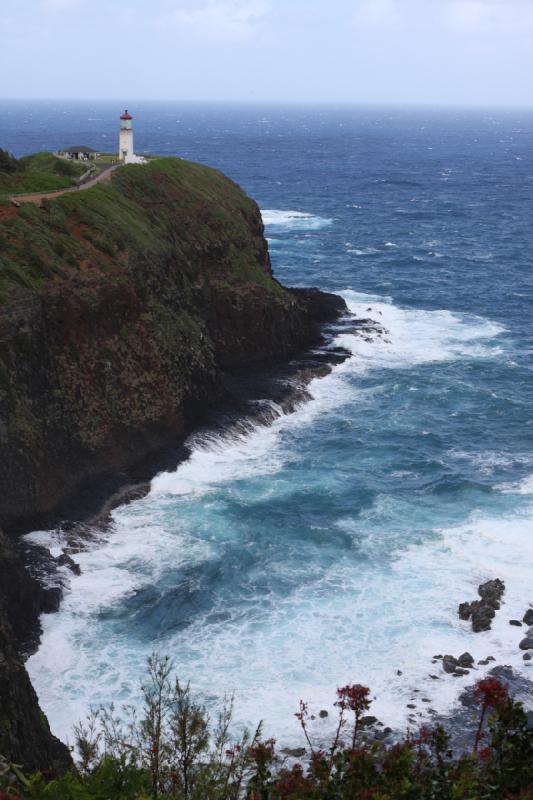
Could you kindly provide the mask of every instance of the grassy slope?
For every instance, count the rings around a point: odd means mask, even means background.
[[[116,172],[111,183],[98,185],[81,193],[68,194],[53,201],[46,201],[41,208],[30,204],[22,206],[16,214],[0,214],[0,301],[7,296],[11,287],[20,285],[35,289],[48,279],[64,277],[76,270],[87,269],[109,272],[128,249],[146,255],[162,246],[185,251],[192,242],[202,241],[206,248],[215,245],[222,232],[233,242],[231,251],[225,255],[217,279],[233,283],[252,281],[275,293],[278,285],[265,273],[258,269],[255,254],[249,252],[249,224],[255,209],[244,193],[220,173],[206,167],[172,158],[163,158],[142,166],[130,166]]]
[[[0,170],[0,196],[13,193],[52,191],[69,187],[75,184],[77,179],[88,169],[87,164],[61,159],[47,152],[43,152],[21,158],[16,163],[16,170],[12,172],[4,172]]]

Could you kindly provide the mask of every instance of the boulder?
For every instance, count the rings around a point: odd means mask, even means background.
[[[458,660],[454,657],[450,655],[445,655],[442,660],[443,669],[447,673],[453,673],[457,669],[458,665]]]
[[[300,748],[286,748],[281,751],[286,756],[293,758],[303,758],[306,754],[306,749],[302,747]]]
[[[472,668],[474,665],[474,660],[473,656],[469,653],[465,651],[458,659],[458,663],[461,668]]]
[[[81,569],[78,563],[74,561],[72,557],[65,553],[63,553],[54,560],[58,566],[64,566],[71,570],[72,573],[78,576],[81,575]]]
[[[471,619],[474,632],[479,632],[489,630],[496,611],[500,608],[501,601],[505,588],[504,582],[497,578],[479,585],[478,589],[478,593],[481,599],[470,602],[461,603],[458,608],[458,614],[461,619],[466,621]]]
[[[523,618],[523,622],[527,625],[533,625],[533,608],[529,608],[526,612]]]
[[[520,642],[519,646],[521,650],[528,650],[533,649],[533,635],[528,635]]]
[[[522,626],[522,622],[520,620],[512,619],[510,621],[509,619],[509,624],[513,626],[520,627]]]
[[[469,620],[471,616],[472,612],[472,603],[464,602],[459,605],[458,612],[459,618],[465,621]]]
[[[504,582],[497,578],[486,582],[478,587],[478,593],[482,599],[495,604],[494,606],[497,610],[500,607],[499,602],[505,591],[505,586]]]

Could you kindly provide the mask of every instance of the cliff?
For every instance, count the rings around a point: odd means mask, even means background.
[[[53,771],[60,770],[70,764],[70,754],[67,747],[51,734],[46,718],[39,707],[37,698],[21,659],[20,650],[26,645],[28,634],[33,631],[38,623],[38,614],[47,609],[46,592],[27,573],[6,537],[0,532],[0,753],[15,763],[21,764],[28,770],[48,769]]]
[[[159,159],[145,166],[130,166],[116,171],[111,182],[36,205],[0,209],[0,528],[13,533],[56,522],[63,515],[73,518],[106,487],[124,485],[142,460],[183,438],[224,392],[225,375],[237,368],[281,361],[320,339],[320,322],[335,318],[345,307],[340,299],[311,290],[286,291],[273,277],[259,209],[236,185],[215,170],[175,159]],[[26,635],[48,600],[34,583],[30,587],[5,536],[0,541],[0,571],[11,578],[0,582],[0,645],[4,654],[0,676],[0,712],[18,732],[0,741],[7,755],[34,767],[49,764],[57,746],[44,723],[37,727],[38,706],[18,657],[12,627],[16,627]],[[27,587],[27,602],[12,600],[19,587]]]

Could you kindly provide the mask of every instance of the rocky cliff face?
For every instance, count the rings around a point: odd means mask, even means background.
[[[35,631],[39,614],[46,609],[46,592],[28,575],[7,538],[0,532],[0,754],[31,771],[41,769],[60,770],[69,765],[71,758],[68,748],[51,734],[46,718],[39,707],[37,698],[21,659],[20,651],[27,645],[28,634]]]
[[[119,482],[138,462],[187,433],[221,393],[226,371],[245,366],[282,360],[320,338],[319,322],[335,318],[344,307],[341,300],[312,291],[287,291],[273,279],[259,209],[235,184],[214,170],[174,159],[160,159],[146,166],[121,168],[110,183],[36,206],[0,210],[0,524],[11,533],[55,521],[62,513],[75,517],[82,498],[105,480]],[[34,585],[29,585],[4,537],[0,542],[1,651],[0,720],[16,720],[16,732],[0,741],[0,750],[33,766],[50,763],[57,747],[40,718],[33,690],[17,657],[12,627],[28,630],[45,602]]]
[[[105,474],[117,473],[152,450],[186,432],[217,391],[223,369],[271,360],[281,360],[318,336],[314,304],[285,290],[273,278],[259,210],[234,183],[213,170],[173,159],[162,159],[144,167],[130,167],[117,172],[111,185],[65,196],[42,207],[24,206],[2,224],[4,301],[0,308],[0,441],[4,457],[0,460],[1,524],[5,529],[36,524],[62,507],[66,500]]]

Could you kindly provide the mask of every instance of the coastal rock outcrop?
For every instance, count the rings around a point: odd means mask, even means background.
[[[46,597],[41,586],[27,573],[8,538],[0,530],[0,753],[29,770],[60,770],[72,763],[69,749],[52,735],[45,716],[39,707],[36,695],[22,661],[21,654],[29,645],[28,637],[37,635],[38,616],[44,609],[43,603]]]
[[[496,611],[500,609],[501,601],[503,595],[505,591],[505,584],[499,579],[494,579],[486,582],[478,587],[478,593],[481,599],[474,601],[461,603],[459,607],[458,612],[460,619],[467,621],[471,619],[473,632],[478,632],[490,630]]]
[[[117,170],[111,183],[44,202],[42,207],[27,205],[0,219],[0,439],[3,457],[0,461],[0,523],[6,530],[25,529],[71,515],[105,487],[104,496],[129,481],[144,458],[186,435],[223,393],[224,371],[279,361],[320,340],[320,323],[335,319],[346,307],[341,298],[314,290],[286,290],[273,277],[260,211],[238,186],[216,170],[172,158]]]

